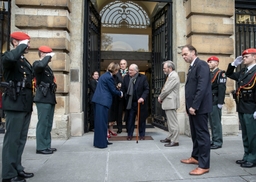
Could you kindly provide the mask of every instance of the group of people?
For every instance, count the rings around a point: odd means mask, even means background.
[[[117,135],[113,130],[113,124],[108,124],[116,120],[118,129],[117,133],[122,133],[122,125],[123,111],[125,111],[125,115],[127,134],[127,140],[132,140],[135,126],[135,122],[138,110],[138,104],[140,104],[140,110],[141,114],[139,120],[140,120],[139,127],[139,136],[141,140],[145,139],[146,118],[148,117],[147,99],[149,92],[149,86],[146,75],[139,73],[139,67],[135,64],[131,64],[127,70],[127,60],[121,60],[119,64],[114,62],[110,63],[108,67],[106,72],[100,76],[97,82],[97,86],[91,100],[94,106],[94,140],[93,145],[98,148],[105,148],[112,143],[108,141],[108,135]]]
[[[235,162],[243,167],[248,168],[256,166],[256,139],[255,135],[256,123],[256,96],[255,92],[256,74],[256,49],[247,49],[229,65],[226,71],[220,70],[218,67],[220,61],[218,57],[212,56],[207,59],[207,62],[202,60],[198,57],[196,48],[191,45],[186,45],[182,47],[182,56],[185,61],[190,64],[185,85],[185,93],[186,111],[188,115],[190,126],[191,136],[193,144],[193,149],[191,155],[188,159],[182,159],[181,162],[187,164],[196,164],[199,166],[188,174],[195,175],[201,175],[210,171],[210,149],[218,149],[222,147],[223,143],[222,126],[221,122],[222,110],[225,98],[227,77],[237,81],[238,87],[234,94],[234,98],[237,104],[237,109],[241,126],[244,149],[244,154],[242,159]],[[93,100],[96,103],[103,106],[101,97],[102,93],[115,94],[119,97],[124,97],[126,112],[127,110],[127,140],[131,140],[134,132],[134,122],[137,112],[138,103],[142,104],[146,101],[148,93],[148,84],[145,76],[139,74],[137,65],[133,64],[129,68],[128,75],[125,76],[122,82],[122,86],[117,90],[113,81],[113,77],[109,77],[112,83],[104,84],[110,87],[107,91],[99,87],[97,95]],[[167,76],[166,81],[158,97],[158,101],[166,114],[168,129],[169,133],[167,137],[159,142],[166,143],[164,147],[172,147],[179,146],[179,126],[177,116],[177,110],[180,105],[179,88],[180,90],[180,80],[173,62],[169,60],[163,63],[163,73]],[[94,140],[94,146],[100,148],[106,148],[109,143],[106,138],[107,124],[102,128],[105,132],[103,135],[99,136],[101,132],[96,130]],[[142,140],[145,135],[145,122],[142,123],[139,133]],[[100,116],[96,114],[99,126],[102,126],[102,119],[107,118],[107,111],[105,115]],[[243,62],[246,67],[237,72],[234,72],[235,68]],[[118,73],[119,66],[116,64],[115,71],[107,70],[114,75]],[[105,109],[110,108],[112,100],[112,95],[108,101]],[[147,110],[141,110],[144,116],[142,121],[144,121],[147,116]],[[100,83],[104,85],[103,79]]]
[[[47,46],[40,46],[38,49],[39,60],[36,60],[32,66],[25,57],[30,47],[30,36],[23,32],[13,32],[11,35],[11,42],[13,49],[4,53],[2,56],[3,76],[4,81],[1,85],[5,85],[5,91],[2,99],[3,105],[3,109],[5,113],[5,122],[6,130],[3,142],[2,155],[2,182],[23,182],[27,180],[24,178],[30,178],[35,175],[32,173],[25,172],[21,163],[22,154],[26,143],[29,126],[32,112],[33,102],[35,102],[37,108],[38,120],[36,131],[36,154],[51,154],[58,150],[55,148],[51,148],[51,133],[55,107],[56,103],[56,97],[55,95],[57,87],[56,80],[52,70],[48,64],[54,55],[51,48]]]
[[[199,165],[190,172],[191,175],[201,175],[210,171],[210,149],[216,149],[221,148],[223,143],[221,119],[221,111],[224,103],[227,77],[237,81],[238,86],[233,95],[237,105],[237,109],[242,132],[244,151],[242,159],[236,161],[241,167],[250,168],[256,166],[256,96],[255,92],[256,74],[256,49],[252,48],[246,50],[229,65],[226,71],[218,69],[219,58],[211,55],[206,62],[198,58],[196,48],[191,45],[186,45],[181,48],[184,61],[190,64],[185,85],[185,100],[186,111],[188,115],[193,146],[190,158],[180,160],[182,163]],[[25,32],[12,32],[11,37],[12,50],[5,52],[2,56],[3,74],[5,89],[2,102],[6,120],[6,131],[3,142],[2,163],[2,182],[13,181],[26,181],[25,178],[31,178],[35,174],[26,172],[20,161],[26,142],[32,111],[33,101],[37,106],[38,121],[36,131],[36,154],[51,154],[58,150],[51,147],[51,133],[56,101],[56,94],[57,84],[52,70],[48,65],[54,55],[51,48],[47,46],[39,46],[38,51],[39,59],[31,65],[24,55],[28,52],[30,45],[30,37]],[[111,144],[106,137],[110,134],[115,135],[110,122],[117,121],[118,134],[122,132],[122,125],[123,111],[125,110],[125,117],[127,133],[127,140],[133,140],[134,127],[139,105],[141,110],[139,121],[139,136],[141,140],[145,139],[146,118],[148,117],[147,100],[149,92],[149,85],[146,76],[140,73],[137,64],[131,64],[128,69],[126,60],[121,60],[120,64],[113,62],[108,65],[106,72],[99,77],[99,72],[95,71],[92,75],[93,79],[90,81],[91,95],[91,110],[90,129],[95,131],[93,145],[98,148],[105,148]],[[163,63],[163,71],[167,78],[159,96],[158,101],[166,114],[169,134],[164,140],[160,140],[167,147],[179,146],[179,126],[177,116],[177,110],[180,106],[180,99],[179,95],[180,81],[174,63],[169,60]],[[235,68],[243,63],[245,67],[234,73]],[[210,124],[212,137],[209,136],[208,121]]]

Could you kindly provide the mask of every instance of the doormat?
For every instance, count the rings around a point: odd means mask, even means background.
[[[127,136],[114,136],[108,139],[110,141],[128,141],[127,138]],[[145,136],[145,140],[155,140],[150,136]],[[136,141],[137,139],[137,137],[135,136],[133,136],[132,140],[128,140],[131,141]],[[143,141],[142,139],[141,141]],[[138,139],[139,141],[139,138]]]

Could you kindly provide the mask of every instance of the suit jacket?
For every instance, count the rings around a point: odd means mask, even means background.
[[[197,114],[203,114],[212,112],[212,96],[211,83],[211,79],[210,70],[208,65],[205,61],[201,60],[198,58],[196,58],[195,62],[190,70],[187,75],[187,80],[185,85],[185,89],[186,107],[187,113],[189,113],[188,110],[191,107],[195,109]]]
[[[11,94],[6,91],[5,92],[2,99],[3,105],[3,110],[12,111],[19,111],[32,112],[33,96],[32,89],[32,85],[33,73],[31,64],[27,61],[25,57],[22,57],[26,48],[28,46],[24,44],[20,44],[22,45],[19,45],[14,49],[10,51],[6,52],[2,55],[3,73],[3,75],[5,82],[13,81],[14,85],[15,94],[16,99],[13,99],[12,95],[15,95],[13,94]],[[24,79],[25,81],[25,87],[19,87],[20,89],[19,93],[17,93],[17,84],[18,82],[22,83],[23,81]]]
[[[48,65],[51,59],[51,56],[46,56],[40,61],[35,61],[33,64],[33,68],[36,80],[36,93],[34,98],[34,102],[41,103],[56,104],[56,97],[55,93],[57,86],[55,82],[55,78],[52,70]],[[48,89],[44,87],[42,87],[41,82],[45,83],[50,85],[46,94],[46,95],[43,94],[42,89]]]
[[[92,102],[105,106],[109,109],[112,103],[113,96],[116,95],[121,96],[121,92],[117,90],[115,85],[114,80],[110,73],[111,72],[107,72],[100,76],[100,77],[94,94],[92,100]]]
[[[139,74],[135,82],[134,87],[134,95],[136,102],[137,102],[139,98],[143,98],[144,100],[144,104],[141,104],[140,108],[141,110],[141,115],[140,113],[141,119],[140,117],[141,121],[144,121],[148,116],[148,107],[147,100],[149,92],[149,86],[146,75],[140,74]],[[126,75],[123,80],[122,88],[121,90],[123,91],[126,102],[126,104],[128,100],[127,91],[129,85],[130,77],[129,75]],[[126,106],[125,107],[126,109]]]
[[[159,97],[162,102],[162,109],[165,110],[175,109],[179,108],[180,104],[179,87],[180,89],[180,80],[178,75],[176,71],[172,71],[168,76],[166,81],[163,87],[159,96]]]
[[[239,89],[239,87],[247,84],[250,82],[250,84],[247,86],[249,87],[253,87],[250,89],[241,89],[240,92],[240,96],[243,97],[244,94],[248,96],[247,94],[249,90],[252,92],[255,98],[256,92],[256,85],[253,85],[253,81],[251,82],[250,81],[252,78],[256,72],[256,65],[247,72],[246,73],[246,68],[241,69],[239,72],[234,72],[235,66],[232,66],[230,63],[226,72],[227,77],[229,77],[229,78],[237,81],[237,85]],[[245,98],[239,98],[239,102],[237,102],[237,111],[241,113],[249,114],[253,114],[256,110],[256,103],[252,95],[252,98],[244,99]]]

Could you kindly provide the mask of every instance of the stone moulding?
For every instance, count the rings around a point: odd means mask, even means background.
[[[31,0],[33,1],[29,0],[16,0],[15,3],[17,6],[22,7],[32,7],[30,6],[37,7],[51,7],[63,9],[67,9],[70,13],[71,8],[71,4],[70,0]]]

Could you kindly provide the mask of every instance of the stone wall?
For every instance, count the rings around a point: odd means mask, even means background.
[[[220,61],[219,67],[223,70],[227,69],[228,64],[234,60],[235,51],[234,38],[234,28],[235,24],[234,19],[234,10],[235,0],[221,0],[223,1],[207,0],[202,1],[200,0],[189,0],[184,2],[184,6],[186,10],[186,24],[187,28],[186,37],[187,38],[186,43],[191,44],[197,49],[198,55],[201,59],[206,60],[211,56],[215,56],[219,57]],[[228,79],[227,84],[226,96],[225,100],[225,104],[222,110],[222,117],[223,133],[224,135],[231,134],[236,134],[239,130],[238,128],[239,124],[237,114],[235,110],[236,106],[234,101],[230,95],[230,91],[234,89],[234,81]],[[184,133],[188,133],[187,129]]]
[[[57,94],[57,101],[52,132],[52,137],[65,138],[70,138],[70,113],[69,109],[70,95],[70,83],[69,74],[71,63],[70,57],[72,49],[71,47],[72,25],[71,17],[72,13],[71,4],[70,0],[17,0],[12,2],[12,13],[12,18],[11,25],[12,23],[11,31],[23,31],[30,35],[31,39],[30,50],[26,57],[30,61],[31,65],[35,60],[38,60],[38,47],[42,45],[50,46],[56,54],[52,59],[50,65],[54,72],[58,86],[56,96]],[[29,137],[34,137],[37,123],[37,110],[34,104],[29,134]]]

